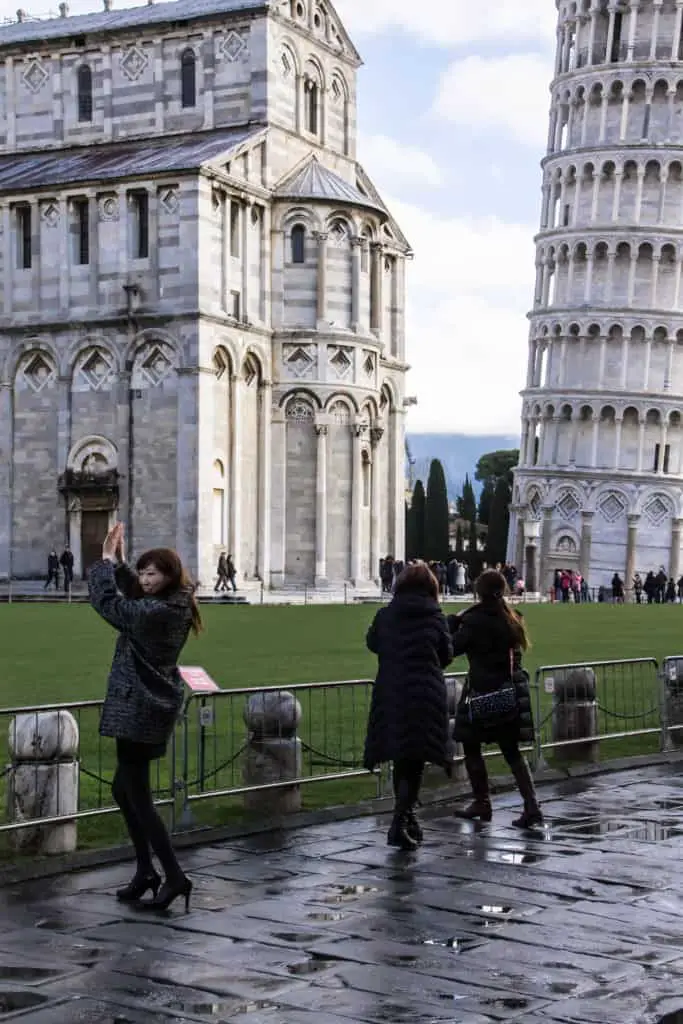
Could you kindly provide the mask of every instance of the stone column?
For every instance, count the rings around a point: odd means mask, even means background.
[[[584,578],[589,579],[591,559],[592,536],[593,520],[594,512],[582,511],[582,520],[580,544],[579,566],[581,574]]]
[[[660,452],[657,470],[658,474],[663,475],[664,473],[666,448],[668,440],[668,424],[665,417],[661,425],[660,446]]]
[[[629,17],[629,32],[627,48],[627,62],[633,61],[634,57],[638,11],[641,0],[630,0]]]
[[[67,509],[68,523],[68,539],[72,553],[74,557],[74,578],[78,579],[82,577],[83,573],[82,550],[82,508],[80,498],[71,498]]]
[[[671,61],[678,61],[679,49],[683,24],[683,4],[682,0],[676,0],[676,8],[675,23],[672,40]]]
[[[250,316],[250,231],[252,203],[248,201],[242,205],[241,232],[242,277],[241,286],[242,294],[241,307],[241,315],[243,320],[248,320]]]
[[[323,324],[327,318],[326,299],[327,277],[327,241],[328,235],[324,232],[318,232],[314,234],[318,244],[317,281],[317,320],[319,324]]]
[[[515,547],[515,565],[519,572],[523,571],[524,549],[524,528],[523,507],[519,505],[517,515],[517,521]]]
[[[316,422],[315,427],[317,438],[316,477],[316,541],[315,582],[316,586],[326,582],[327,578],[327,446],[328,425]]]
[[[630,588],[635,572],[635,558],[637,542],[638,523],[640,519],[640,515],[628,515],[628,530],[626,559],[625,582],[626,587]]]
[[[683,522],[679,517],[672,519],[672,529],[669,573],[677,583],[681,570],[681,533]]]
[[[661,8],[662,4],[662,0],[654,0],[653,22],[651,32],[651,39],[650,60],[652,61],[656,60],[658,39],[659,33]]]
[[[385,430],[381,427],[374,427],[371,432],[372,449],[371,484],[371,530],[370,579],[376,579],[379,574],[379,562],[383,555],[380,549],[381,541],[382,505],[381,441]]]
[[[355,423],[351,426],[352,440],[352,506],[351,529],[351,574],[352,580],[356,585],[360,581],[361,573],[361,522],[363,490],[362,469],[362,450],[361,446],[365,427],[360,423]]]
[[[271,429],[272,407],[272,385],[270,381],[265,380],[260,382],[259,453],[259,545],[258,566],[261,579],[265,586],[270,586],[271,538],[271,504],[272,500],[271,471]]]
[[[539,590],[543,593],[549,585],[547,580],[548,568],[548,562],[551,546],[552,520],[553,510],[553,506],[544,506],[542,510],[543,518],[542,522],[541,541],[539,564]]]
[[[643,473],[644,456],[644,447],[646,423],[644,419],[641,419],[639,425],[638,449],[637,460],[637,473]]]
[[[271,582],[274,587],[282,586],[285,578],[286,534],[287,443],[286,436],[286,421],[284,409],[278,407],[273,409],[271,430],[272,442],[272,473],[271,492],[272,496],[271,517]]]
[[[675,346],[675,339],[669,337],[667,344],[667,354],[664,384],[664,391],[670,391],[672,387],[673,362]]]
[[[361,252],[364,241],[362,237],[355,237],[351,239],[352,265],[352,283],[351,306],[351,330],[357,333],[360,329],[360,303],[361,281]]]
[[[618,470],[620,466],[622,441],[623,423],[623,417],[619,415],[615,415],[615,456],[614,469]]]
[[[13,387],[10,381],[0,383],[0,579],[6,579],[10,577],[12,562],[12,481],[13,447],[12,427],[13,417]]]
[[[597,466],[598,456],[599,436],[600,420],[600,416],[599,412],[595,411],[593,413],[593,430],[591,456],[591,468],[595,468]]]
[[[404,491],[405,485],[403,468],[405,459],[405,412],[402,407],[391,411],[393,419],[393,429],[389,430],[389,435],[393,440],[393,447],[390,451],[390,486],[392,490],[387,518],[389,523],[394,557],[405,560],[405,504]]]
[[[383,289],[383,272],[382,268],[383,254],[383,246],[379,243],[371,243],[371,305],[370,326],[371,330],[377,333],[381,333],[382,323]]]
[[[230,514],[229,547],[239,574],[241,570],[240,562],[241,556],[241,458],[242,449],[241,436],[242,431],[241,402],[242,396],[241,381],[238,375],[232,375],[231,380],[231,396],[230,400],[231,416],[230,486]]]

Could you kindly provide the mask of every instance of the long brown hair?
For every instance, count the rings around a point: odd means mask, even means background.
[[[146,551],[137,559],[136,569],[138,573],[152,565],[169,581],[162,592],[162,596],[168,597],[180,591],[187,591],[190,595],[190,604],[192,620],[192,629],[196,635],[204,629],[198,605],[194,593],[194,586],[178,555],[174,550],[167,548],[158,548]]]
[[[509,592],[506,580],[502,574],[496,570],[490,569],[483,572],[476,581],[475,586],[476,593],[482,603],[496,608],[500,617],[505,619],[509,627],[516,646],[526,651],[531,645],[524,620],[507,602],[506,597]]]
[[[430,597],[437,601],[439,591],[437,579],[427,564],[423,562],[418,562],[405,567],[396,579],[394,590],[394,595],[413,593]]]

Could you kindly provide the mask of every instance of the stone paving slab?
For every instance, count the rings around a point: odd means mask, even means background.
[[[266,833],[186,852],[183,860],[195,883],[191,913],[176,909],[159,918],[117,903],[113,894],[131,873],[127,864],[19,884],[0,890],[0,1020],[37,1024],[399,1024],[683,1024],[683,764],[564,781],[542,787],[547,827],[521,834],[510,826],[519,802],[513,793],[496,798],[494,821],[488,825],[463,823],[444,805],[425,812],[425,843],[417,854],[403,854],[386,847],[387,818],[328,823],[295,831]]]

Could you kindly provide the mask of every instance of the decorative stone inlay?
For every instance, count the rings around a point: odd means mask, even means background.
[[[281,73],[284,78],[288,78],[293,74],[293,70],[289,56],[286,51],[282,51],[280,58],[280,63],[279,68]]]
[[[117,221],[119,218],[119,204],[117,195],[108,195],[99,197],[99,215],[101,220],[106,221]]]
[[[313,408],[309,403],[302,399],[293,399],[288,405],[286,411],[286,416],[288,420],[298,422],[305,422],[312,421],[314,417],[314,412]]]
[[[329,235],[331,241],[333,245],[340,246],[344,245],[348,240],[348,231],[346,225],[341,221],[336,221],[331,228]]]
[[[222,54],[228,61],[233,62],[246,55],[247,49],[247,36],[232,29],[225,37],[220,48]]]
[[[250,356],[248,356],[244,365],[244,379],[247,386],[251,386],[258,377],[258,367],[254,359]]]
[[[330,364],[334,369],[338,377],[342,378],[347,376],[352,367],[352,360],[349,348],[340,347],[335,350],[331,349],[334,353],[329,360]]]
[[[284,352],[284,361],[286,365],[297,377],[301,377],[306,373],[311,370],[315,362],[314,358],[304,346],[299,345],[295,346],[286,346]]]
[[[47,226],[53,228],[58,226],[60,219],[59,207],[57,203],[51,200],[41,205],[41,218]]]
[[[149,59],[144,50],[140,48],[137,44],[132,44],[122,56],[120,62],[121,68],[124,74],[131,82],[135,82],[143,75],[149,64]]]
[[[626,504],[622,498],[615,493],[608,493],[601,501],[598,507],[599,512],[607,522],[614,523],[626,513]]]
[[[223,354],[219,351],[214,354],[213,361],[213,367],[217,379],[221,380],[229,370],[228,364]]]
[[[666,502],[658,495],[654,495],[646,504],[643,509],[643,512],[648,521],[655,527],[660,525],[670,516],[670,509]]]
[[[145,358],[141,365],[142,377],[154,387],[158,385],[168,376],[172,369],[172,364],[161,349],[156,344]]]
[[[81,379],[93,390],[98,390],[104,386],[110,379],[112,374],[112,363],[108,356],[99,349],[95,349],[85,356],[85,358],[78,369],[78,373]]]
[[[580,505],[576,498],[572,492],[565,492],[557,503],[557,509],[561,517],[567,521],[573,519],[580,510]]]
[[[331,92],[332,100],[335,105],[339,105],[342,101],[344,97],[343,90],[340,83],[338,79],[335,78],[332,83]]]
[[[179,205],[179,194],[178,189],[173,187],[160,190],[159,202],[162,208],[169,214],[174,214],[178,211]]]
[[[534,519],[540,519],[541,515],[541,498],[538,492],[534,492],[529,502],[529,509],[531,512]]]
[[[23,370],[23,377],[26,382],[35,392],[39,392],[45,388],[55,377],[55,369],[51,362],[40,352],[36,352],[29,356],[28,360]]]
[[[49,78],[49,74],[43,62],[40,58],[34,57],[28,61],[22,73],[22,81],[26,87],[31,93],[36,94],[41,91]]]
[[[370,352],[366,358],[363,365],[365,373],[369,377],[373,377],[375,369],[375,364],[374,357]]]

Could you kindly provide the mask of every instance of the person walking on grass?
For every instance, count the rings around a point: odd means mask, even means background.
[[[49,589],[50,583],[54,583],[54,589],[58,591],[59,583],[59,558],[55,549],[53,548],[48,555],[47,566],[47,575],[43,590]]]
[[[507,588],[503,575],[489,569],[479,577],[475,586],[479,603],[458,615],[449,616],[448,623],[452,631],[454,657],[466,655],[469,662],[468,678],[456,711],[455,740],[463,745],[466,769],[474,798],[467,808],[455,812],[457,817],[488,822],[493,818],[486,765],[482,755],[482,744],[497,744],[509,766],[524,802],[523,814],[512,823],[518,828],[529,828],[544,823],[529,767],[519,748],[520,743],[532,743],[534,734],[528,675],[522,668],[522,654],[530,647],[523,617],[506,602]]]
[[[100,735],[116,739],[117,766],[112,787],[113,796],[122,813],[135,851],[138,868],[130,884],[116,892],[121,902],[137,902],[150,890],[153,898],[140,906],[156,911],[165,911],[178,897],[184,897],[187,912],[193,885],[180,868],[165,826],[154,806],[150,780],[151,761],[163,757],[183,702],[183,688],[177,662],[191,630],[198,634],[203,627],[191,583],[176,552],[163,548],[148,551],[137,560],[136,573],[125,564],[124,525],[116,523],[103,542],[102,559],[90,568],[88,580],[91,605],[99,615],[119,632],[100,723]],[[157,856],[165,875],[164,885],[153,867],[152,852]]]
[[[452,764],[447,694],[443,670],[452,659],[452,643],[446,620],[439,605],[439,586],[436,578],[424,562],[406,567],[395,580],[393,600],[378,612],[367,634],[367,647],[378,656],[378,671],[373,687],[365,747],[364,766],[371,771],[384,762],[393,762],[393,782],[395,797],[394,817],[387,838],[388,845],[408,851],[416,849],[424,836],[414,813],[426,761],[443,766],[449,775]]]

